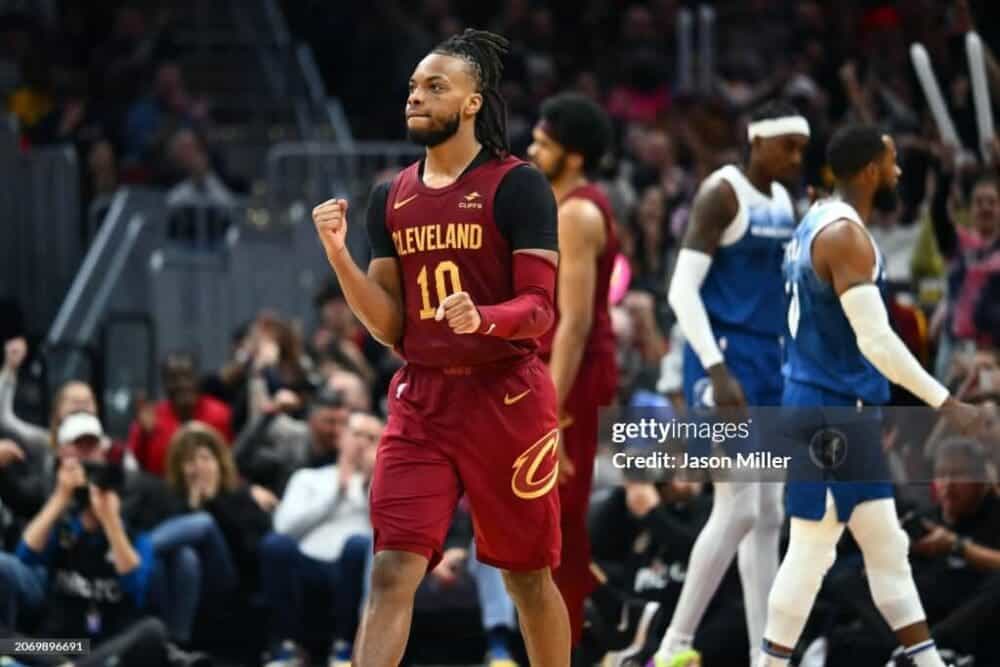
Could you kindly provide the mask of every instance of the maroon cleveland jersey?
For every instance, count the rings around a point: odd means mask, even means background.
[[[608,382],[600,402],[604,403],[610,399],[617,381],[616,346],[609,310],[610,283],[616,257],[620,248],[615,229],[615,220],[610,203],[601,188],[592,182],[570,191],[560,203],[572,198],[585,199],[595,204],[601,212],[605,224],[606,240],[604,250],[597,259],[597,276],[595,288],[592,326],[587,340],[577,381],[584,375],[590,372],[600,373]],[[549,358],[558,320],[558,309],[556,322],[540,342],[540,353],[545,361]]]
[[[429,366],[473,366],[521,358],[533,353],[538,346],[535,340],[509,340],[478,334],[454,334],[445,320],[435,321],[435,313],[442,300],[452,293],[466,291],[476,305],[493,305],[513,298],[513,248],[494,220],[494,203],[498,188],[509,171],[527,163],[512,157],[482,160],[446,188],[429,188],[421,181],[421,162],[414,163],[399,174],[391,184],[385,204],[385,227],[400,265],[405,317],[403,334],[397,349],[407,362]]]

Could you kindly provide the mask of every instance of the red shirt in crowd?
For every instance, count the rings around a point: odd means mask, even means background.
[[[171,439],[182,424],[168,400],[162,400],[155,407],[155,424],[151,433],[144,433],[138,421],[133,421],[128,438],[128,447],[145,471],[160,477],[165,476],[169,444]],[[231,425],[231,410],[226,404],[214,398],[204,395],[199,397],[194,409],[193,420],[199,421],[214,428],[230,443],[234,440]]]

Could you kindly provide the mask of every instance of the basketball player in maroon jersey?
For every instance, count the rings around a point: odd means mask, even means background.
[[[555,392],[549,373],[537,354],[537,339],[551,327],[558,252],[556,204],[544,176],[530,165],[510,156],[506,135],[506,107],[498,90],[507,40],[487,32],[468,30],[443,42],[419,63],[410,80],[405,120],[409,138],[427,147],[425,157],[373,192],[366,222],[374,256],[365,275],[346,251],[347,201],[330,199],[312,212],[322,244],[352,309],[375,337],[398,351],[407,362],[389,384],[389,420],[379,447],[370,493],[375,552],[370,593],[356,645],[355,664],[365,667],[397,665],[402,658],[411,620],[414,594],[424,574],[440,560],[444,539],[460,495],[469,494],[479,560],[500,568],[516,608],[532,666],[563,667],[569,664],[570,636],[565,606],[550,573],[559,563],[558,426]]]
[[[529,151],[530,158],[548,178],[557,201],[560,260],[557,289],[557,323],[541,341],[541,356],[548,361],[555,388],[562,428],[559,490],[561,510],[562,546],[561,564],[553,575],[568,608],[573,644],[579,643],[583,622],[583,603],[596,584],[590,569],[590,543],[587,527],[587,515],[597,443],[599,407],[611,403],[617,388],[615,345],[608,306],[610,282],[618,245],[610,202],[597,185],[588,180],[609,147],[612,127],[601,107],[578,94],[562,94],[544,101]]]

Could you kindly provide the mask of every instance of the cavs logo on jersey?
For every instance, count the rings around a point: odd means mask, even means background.
[[[543,496],[553,488],[558,478],[558,454],[559,430],[556,429],[544,436],[520,455],[513,464],[514,471],[511,482],[512,491],[517,497],[528,500]]]
[[[463,197],[464,201],[459,203],[457,207],[464,209],[482,209],[483,207],[482,202],[476,201],[482,197],[478,192],[472,192]]]

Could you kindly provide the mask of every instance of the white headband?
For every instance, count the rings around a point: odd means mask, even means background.
[[[770,138],[783,135],[796,134],[810,136],[810,128],[807,120],[801,116],[788,116],[778,118],[761,120],[753,122],[748,125],[748,137],[751,142],[757,137]]]

